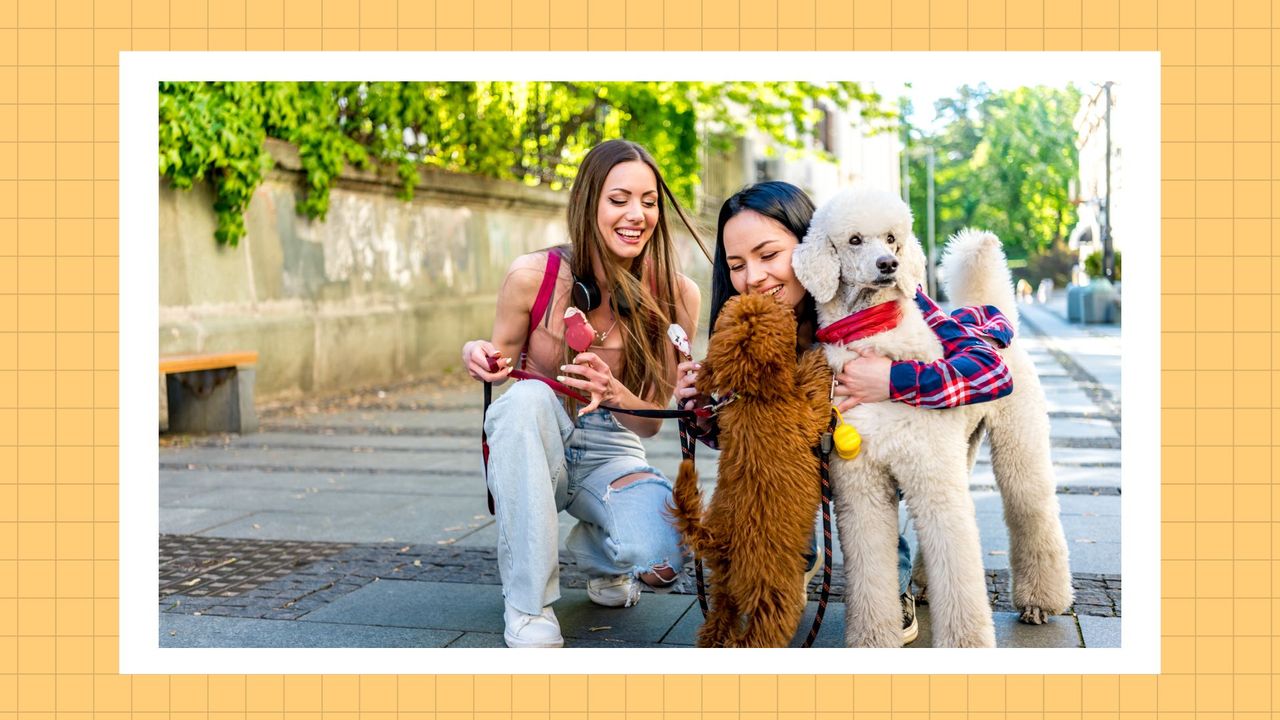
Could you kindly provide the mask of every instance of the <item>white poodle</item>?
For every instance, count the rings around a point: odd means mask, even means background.
[[[947,410],[923,409],[892,401],[860,405],[844,415],[863,437],[861,454],[850,461],[832,457],[832,475],[846,576],[846,645],[857,647],[900,647],[901,621],[896,565],[897,489],[901,488],[916,527],[920,554],[927,559],[928,595],[936,647],[994,647],[994,632],[973,503],[968,488],[968,477],[983,430],[989,433],[993,466],[1009,531],[1015,604],[1024,622],[1038,624],[1071,606],[1072,592],[1067,547],[1061,526],[1050,457],[1049,426],[1044,397],[1032,361],[1016,342],[1000,352],[1013,378],[1013,392],[999,400]],[[851,342],[825,344],[826,356],[835,371],[866,348],[892,359],[933,361],[942,358],[941,344],[912,299],[925,278],[925,256],[912,232],[910,209],[894,194],[865,190],[844,192],[817,210],[805,239],[792,254],[796,276],[815,298],[819,324],[824,327],[873,306],[901,315],[896,327]],[[966,230],[952,238],[943,261],[949,297],[959,305],[995,305],[1016,325],[1017,309],[1001,242],[991,233]]]

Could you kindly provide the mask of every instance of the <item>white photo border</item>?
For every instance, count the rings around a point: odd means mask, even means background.
[[[1160,63],[1153,52],[175,52],[121,52],[120,57],[120,355],[119,359],[120,405],[120,672],[126,674],[416,674],[569,673],[720,674],[910,673],[915,674],[1149,674],[1160,673],[1161,423],[1160,394]],[[510,651],[503,649],[249,649],[159,648],[158,577],[158,449],[156,438],[158,335],[158,83],[162,81],[497,80],[688,80],[693,81],[776,80],[826,81],[863,78],[881,86],[917,78],[971,85],[981,81],[1033,85],[1107,79],[1124,85],[1126,110],[1144,132],[1123,140],[1135,216],[1146,217],[1150,235],[1126,243],[1121,403],[1128,415],[1122,446],[1121,563],[1125,597],[1121,647],[1088,649],[930,649],[920,652],[856,649],[578,649]]]

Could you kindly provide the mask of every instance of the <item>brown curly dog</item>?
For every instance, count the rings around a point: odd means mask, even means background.
[[[796,362],[796,322],[791,311],[767,295],[744,295],[730,299],[723,307],[696,385],[702,395],[737,393],[737,398],[723,407],[718,416],[721,449],[717,487],[704,514],[694,463],[686,460],[681,464],[674,491],[673,514],[688,546],[703,559],[710,572],[710,610],[696,640],[700,647],[786,647],[796,629],[805,604],[802,594],[803,554],[807,552],[820,496],[818,462],[812,451],[828,424],[830,371],[820,351],[810,351]]]

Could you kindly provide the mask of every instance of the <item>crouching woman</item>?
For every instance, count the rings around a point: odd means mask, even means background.
[[[676,354],[665,333],[669,324],[678,323],[693,336],[700,302],[697,287],[677,271],[675,249],[667,214],[672,211],[694,233],[648,152],[635,143],[614,139],[587,153],[571,191],[568,206],[569,244],[516,258],[501,287],[491,340],[472,340],[463,347],[462,361],[473,378],[502,383],[524,355],[524,369],[559,380],[590,399],[586,406],[560,399],[545,382],[520,380],[491,406],[484,426],[489,438],[488,483],[495,500],[498,535],[497,553],[505,603],[505,642],[510,647],[562,647],[564,640],[551,604],[559,598],[558,517],[562,510],[578,520],[566,540],[567,549],[589,578],[588,597],[599,605],[630,608],[640,599],[640,583],[660,587],[674,582],[684,562],[681,540],[666,511],[672,483],[647,461],[640,438],[657,434],[662,420],[611,412],[600,407],[659,410],[665,407],[676,383]],[[585,312],[594,333],[587,351],[576,353],[566,343],[565,312],[572,304]],[[491,373],[489,358],[500,354],[499,369]]]

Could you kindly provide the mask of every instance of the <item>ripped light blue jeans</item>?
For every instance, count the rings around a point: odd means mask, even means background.
[[[649,464],[637,435],[618,424],[609,411],[594,411],[573,422],[552,390],[544,382],[526,380],[517,382],[490,406],[485,423],[489,444],[488,483],[495,500],[498,540],[497,555],[505,600],[521,612],[534,615],[559,598],[558,515],[563,510],[578,519],[565,543],[580,568],[593,577],[643,573],[665,563],[679,572],[684,562],[681,539],[666,508],[673,489],[669,480]],[[653,475],[618,488],[610,487],[613,482],[635,472]]]

